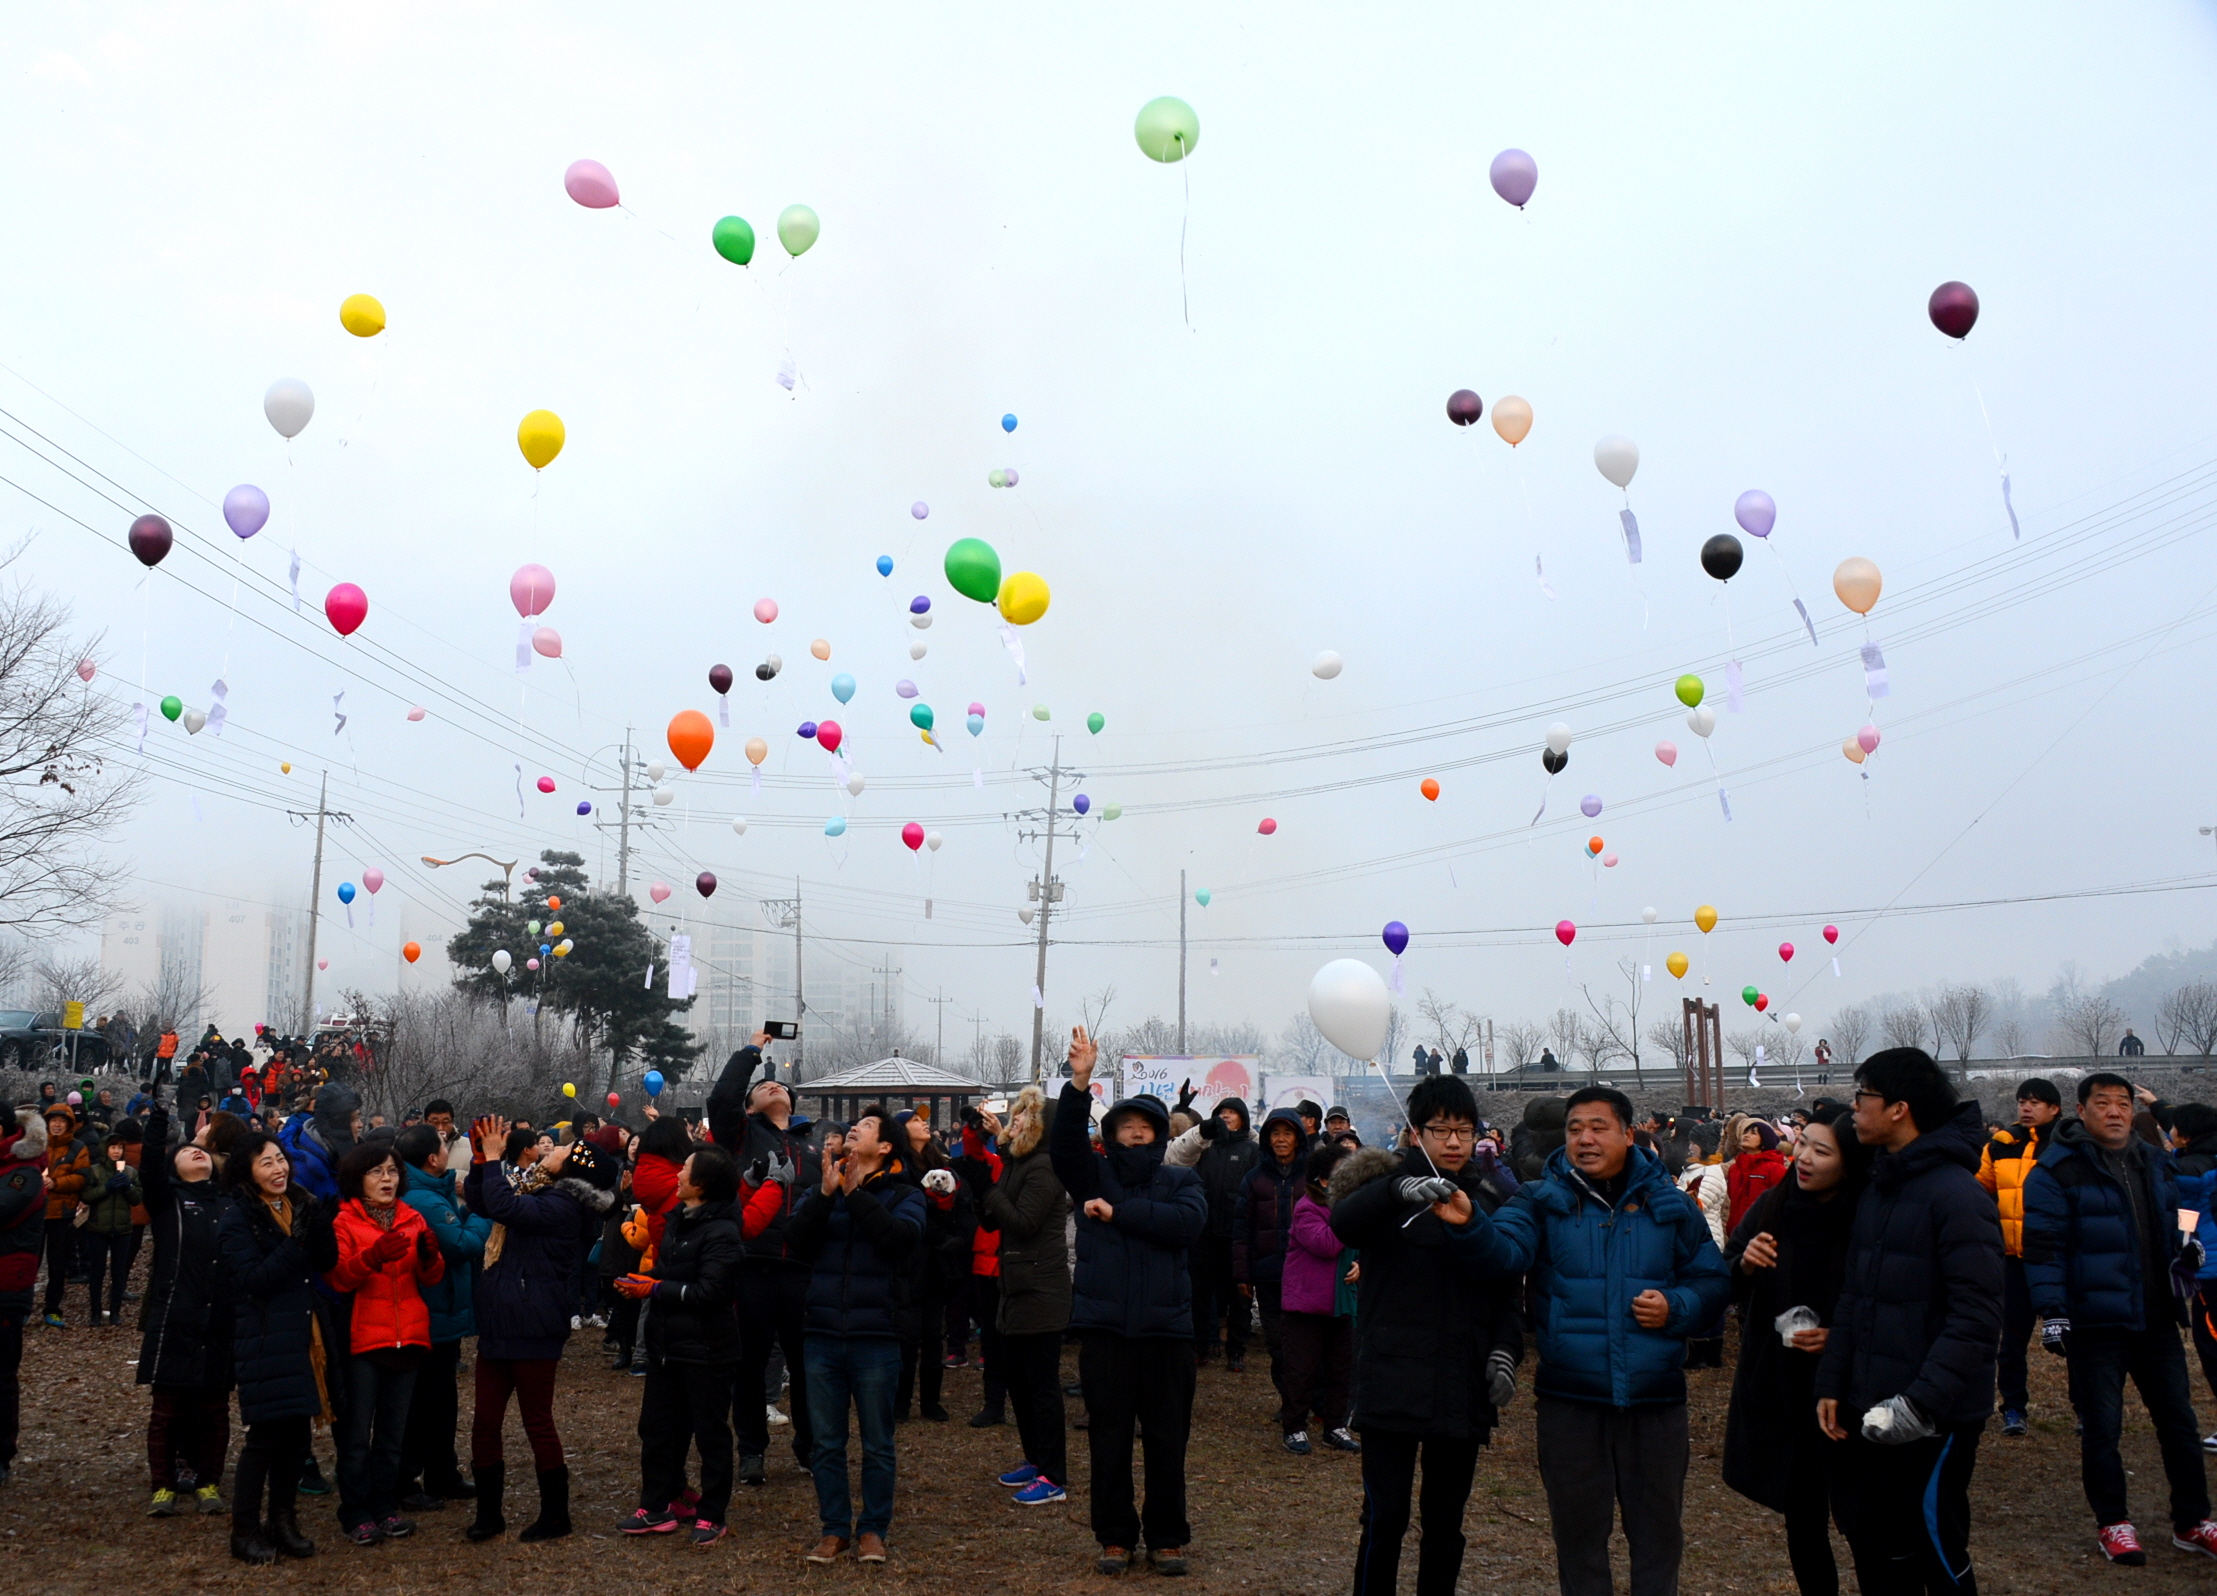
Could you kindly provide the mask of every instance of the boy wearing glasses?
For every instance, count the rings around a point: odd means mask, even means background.
[[[1681,1511],[1690,1452],[1684,1369],[1686,1335],[1721,1311],[1730,1291],[1728,1272],[1699,1207],[1674,1185],[1657,1156],[1636,1145],[1631,1101],[1611,1088],[1592,1086],[1573,1092],[1566,1102],[1565,1146],[1549,1155],[1542,1176],[1491,1217],[1474,1209],[1462,1220],[1460,1244],[1481,1268],[1502,1278],[1528,1272],[1537,1304],[1536,1438],[1564,1596],[1611,1596],[1608,1542],[1612,1518],[1620,1512],[1630,1552],[1632,1590],[1640,1596],[1675,1591],[1684,1542]]]

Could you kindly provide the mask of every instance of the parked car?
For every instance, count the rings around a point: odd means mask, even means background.
[[[68,1034],[62,1027],[60,1014],[52,1011],[0,1010],[0,1062],[21,1070],[38,1070],[55,1060],[57,1046],[65,1047]]]

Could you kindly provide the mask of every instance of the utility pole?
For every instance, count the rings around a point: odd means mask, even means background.
[[[1044,811],[1025,811],[1015,818],[1041,823],[1042,830],[1019,831],[1020,840],[1030,840],[1043,836],[1046,843],[1042,876],[1029,883],[1029,896],[1039,904],[1032,1041],[1031,1078],[1036,1084],[1042,1077],[1044,1001],[1049,930],[1053,906],[1061,900],[1064,886],[1053,873],[1053,852],[1059,826],[1059,792],[1062,775],[1069,774],[1074,784],[1083,779],[1082,772],[1063,770],[1059,762],[1060,734],[1056,735],[1054,762],[1046,771],[1032,770],[1033,779],[1045,782],[1050,788],[1049,804]]]
[[[1178,1007],[1177,1048],[1180,1055],[1186,1054],[1186,986],[1187,964],[1187,923],[1186,890],[1187,872],[1181,868],[1179,901],[1180,913],[1180,952],[1178,968]]]
[[[789,899],[760,899],[760,907],[771,926],[781,929],[789,928],[793,931],[795,947],[795,1019],[797,1028],[804,1021],[806,1010],[803,971],[802,908],[800,881],[796,875],[795,895]],[[799,1083],[803,1040],[797,1036],[791,1061],[792,1081]]]
[[[328,775],[326,770],[322,775],[317,809],[312,816],[306,811],[287,811],[289,817],[302,825],[312,817],[316,822],[316,845],[312,878],[310,924],[308,936],[303,1004],[302,1033],[311,1034],[314,1028],[314,993],[316,972],[316,954],[321,902],[321,883],[326,821],[335,820],[344,824],[352,824],[352,816],[346,813],[329,811],[327,807]]]
[[[593,791],[617,791],[620,795],[617,816],[612,824],[605,817],[605,806],[597,807],[593,823],[597,830],[615,829],[618,833],[618,894],[628,895],[629,860],[630,854],[629,833],[634,817],[633,803],[634,777],[643,774],[643,769],[635,759],[632,744],[633,728],[627,726],[621,750],[621,783],[617,789],[594,786]],[[643,827],[653,824],[643,808],[637,817]]]
[[[944,996],[943,986],[936,989],[939,995],[927,1000],[933,1003],[938,1012],[937,1030],[938,1034],[934,1062],[941,1068],[945,1068],[944,1039],[945,1004],[952,1001]]]

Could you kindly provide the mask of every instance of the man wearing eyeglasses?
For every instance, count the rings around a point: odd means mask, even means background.
[[[1700,1210],[1671,1180],[1657,1156],[1636,1145],[1631,1102],[1615,1089],[1593,1085],[1572,1093],[1566,1103],[1565,1146],[1549,1155],[1542,1175],[1493,1216],[1474,1210],[1462,1221],[1459,1243],[1479,1268],[1500,1277],[1528,1274],[1536,1302],[1539,1363],[1535,1378],[1537,1443],[1564,1596],[1609,1596],[1613,1589],[1608,1547],[1611,1522],[1620,1515],[1630,1551],[1632,1596],[1667,1596],[1676,1591],[1684,1544],[1682,1509],[1690,1449],[1684,1369],[1686,1336],[1721,1310],[1730,1293],[1729,1275]]]

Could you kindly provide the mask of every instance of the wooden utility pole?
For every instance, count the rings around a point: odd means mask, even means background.
[[[1719,1006],[1694,998],[1682,999],[1682,1020],[1685,1030],[1685,1102],[1721,1114],[1725,1104],[1725,1066]]]

